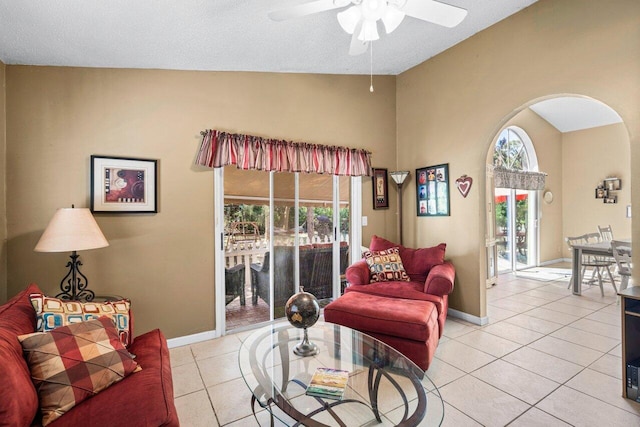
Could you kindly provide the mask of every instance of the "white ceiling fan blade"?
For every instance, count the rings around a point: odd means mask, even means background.
[[[407,15],[419,19],[447,27],[451,28],[456,26],[467,16],[467,10],[459,7],[446,4],[431,0],[407,0],[405,5],[400,9]]]
[[[289,7],[271,12],[267,15],[274,21],[281,21],[293,18],[297,18],[313,14],[344,7],[348,2],[330,0],[317,0]]]
[[[353,33],[352,37],[349,51],[349,55],[354,56],[360,55],[366,52],[368,47],[369,42],[365,41],[358,40],[358,35],[360,34],[362,26],[362,20],[357,25]]]

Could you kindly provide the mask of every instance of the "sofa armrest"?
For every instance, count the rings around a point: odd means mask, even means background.
[[[438,295],[441,296],[450,294],[454,287],[455,269],[452,263],[445,261],[444,263],[433,267],[429,272],[426,281],[425,280],[424,292],[428,294]]]
[[[345,274],[347,282],[351,285],[366,285],[370,283],[370,271],[368,265],[365,260],[359,260],[347,268]]]

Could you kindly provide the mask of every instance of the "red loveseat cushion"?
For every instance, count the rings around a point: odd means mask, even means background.
[[[93,427],[165,426],[179,426],[178,419],[174,404],[173,388],[169,358],[169,351],[161,330],[154,330],[137,337],[128,350],[136,356],[136,362],[142,367],[141,371],[127,377],[73,408],[63,416],[51,423],[48,427],[74,426],[89,425]]]
[[[15,296],[0,308],[0,426],[24,426],[32,423],[38,409],[38,397],[30,375],[29,368],[22,354],[22,348],[17,338],[18,335],[35,332],[35,312],[29,300],[29,293],[41,292],[37,285],[32,284],[26,289]]]
[[[433,247],[415,249],[405,247],[389,241],[374,234],[371,240],[369,250],[374,251],[384,250],[394,247],[399,247],[400,255],[405,269],[412,281],[424,283],[431,268],[444,263],[444,259],[446,247],[445,242]]]

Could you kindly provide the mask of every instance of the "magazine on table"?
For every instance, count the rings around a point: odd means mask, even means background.
[[[317,397],[341,400],[347,387],[349,375],[349,371],[329,368],[317,368],[306,390],[306,395]]]

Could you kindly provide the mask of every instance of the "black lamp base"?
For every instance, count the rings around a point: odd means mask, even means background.
[[[78,259],[79,255],[74,250],[70,256],[71,260],[66,265],[70,270],[60,283],[60,289],[63,291],[55,296],[57,298],[65,300],[84,301],[91,301],[96,297],[93,291],[87,289],[88,285],[88,280],[86,276],[80,272],[79,267],[83,264]]]

